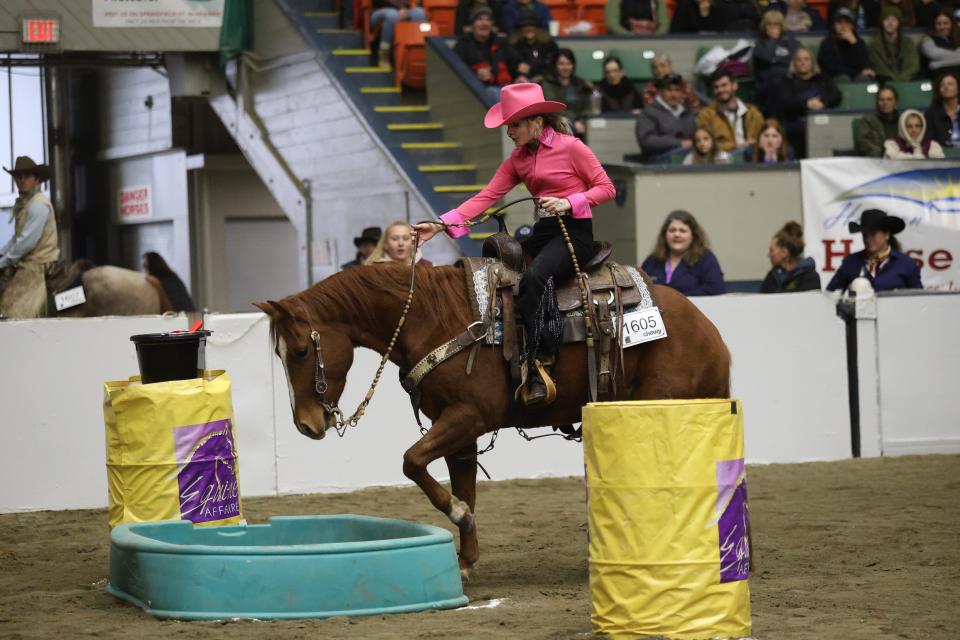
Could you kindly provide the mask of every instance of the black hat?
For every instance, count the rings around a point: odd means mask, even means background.
[[[378,242],[382,234],[382,231],[380,227],[369,227],[363,229],[361,234],[359,237],[355,237],[353,241],[355,246],[358,247],[362,244],[367,242],[375,244]]]
[[[674,73],[670,73],[655,81],[655,85],[657,89],[663,89],[672,86],[683,86],[683,79],[681,75]]]
[[[47,164],[37,165],[29,156],[20,156],[15,159],[13,170],[3,167],[4,171],[15,177],[19,174],[24,173],[29,173],[34,175],[41,181],[45,181],[49,179],[50,169]]]
[[[516,27],[518,29],[527,26],[534,26],[542,29],[544,26],[536,14],[528,11],[521,14],[517,22]]]
[[[853,12],[846,8],[838,8],[834,14],[832,22],[836,22],[841,19],[845,19],[855,24],[856,22],[856,18]]]
[[[877,230],[883,230],[895,234],[904,230],[906,225],[903,219],[895,216],[891,216],[879,209],[871,209],[863,212],[859,223],[851,221],[848,225],[849,233],[870,232]]]
[[[469,16],[469,22],[472,24],[476,19],[482,15],[487,15],[492,21],[493,17],[493,12],[490,7],[485,5],[475,7],[470,13]]]

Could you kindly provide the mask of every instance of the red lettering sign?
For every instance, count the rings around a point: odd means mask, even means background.
[[[947,249],[938,249],[930,253],[928,264],[932,270],[943,271],[951,267],[953,256]]]
[[[825,239],[821,241],[823,242],[825,253],[825,262],[823,272],[834,272],[836,268],[833,263],[833,258],[838,258],[841,260],[852,252],[852,247],[853,239],[843,239],[839,240]],[[840,242],[843,248],[839,252],[832,249],[835,242]]]

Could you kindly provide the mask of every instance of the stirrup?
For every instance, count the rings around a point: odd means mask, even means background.
[[[533,377],[528,377],[528,383],[522,386],[519,390],[519,398],[526,406],[546,406],[552,404],[556,399],[557,394],[556,385],[539,359],[534,359],[534,366],[538,375]]]

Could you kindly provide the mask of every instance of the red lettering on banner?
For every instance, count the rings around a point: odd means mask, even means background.
[[[930,268],[939,271],[943,271],[951,267],[953,256],[947,249],[938,249],[931,252],[929,257],[928,264]]]
[[[924,262],[922,258],[923,254],[923,249],[910,249],[904,251],[904,254],[913,259],[917,266],[922,269],[924,266]]]
[[[842,259],[851,253],[853,239],[846,239],[836,240],[824,239],[823,242],[825,253],[825,264],[823,270],[825,272],[831,272],[837,270],[833,265],[833,259],[838,258]],[[841,251],[834,251],[832,247],[835,242],[841,243],[843,247]]]

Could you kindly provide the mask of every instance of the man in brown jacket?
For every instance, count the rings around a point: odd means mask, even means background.
[[[710,105],[702,110],[697,119],[697,127],[707,130],[714,139],[716,145],[721,151],[731,152],[749,147],[756,144],[764,119],[762,113],[753,105],[743,103],[737,96],[738,84],[732,73],[727,70],[718,70],[711,78],[714,98]]]
[[[49,178],[49,166],[38,165],[29,157],[21,156],[16,158],[13,170],[3,167],[15,180],[20,194],[11,212],[11,219],[14,223],[14,235],[7,244],[0,249],[0,305],[0,317],[17,319],[41,317],[45,315],[47,300],[46,273],[58,266],[60,255],[56,218],[51,202],[40,190],[41,183]]]

